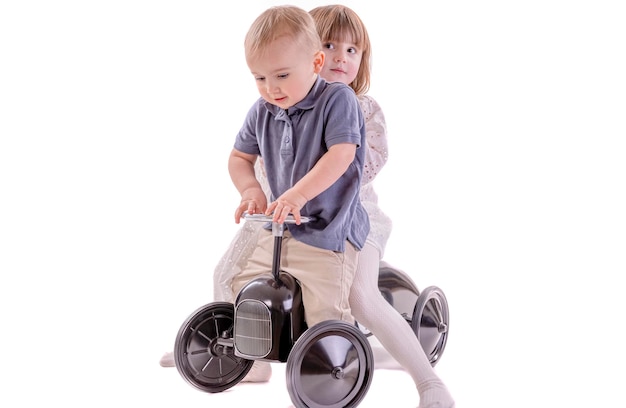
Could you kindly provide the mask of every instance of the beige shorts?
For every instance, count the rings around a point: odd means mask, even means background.
[[[322,321],[336,319],[354,323],[349,304],[349,295],[357,265],[358,252],[352,244],[347,241],[345,253],[318,248],[298,241],[286,230],[283,234],[281,260],[281,269],[300,281],[307,325],[310,327]],[[258,244],[242,272],[234,277],[232,284],[233,292],[237,293],[249,281],[262,275],[271,274],[274,242],[274,237],[270,231],[264,230],[260,232]]]

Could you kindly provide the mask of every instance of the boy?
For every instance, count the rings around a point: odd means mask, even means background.
[[[261,97],[251,108],[237,137],[228,164],[230,176],[242,199],[235,212],[235,220],[238,224],[244,212],[273,214],[273,221],[281,223],[291,213],[297,223],[287,225],[283,240],[281,269],[300,280],[307,324],[311,327],[324,320],[337,319],[353,322],[348,301],[350,289],[357,263],[357,253],[363,246],[369,230],[369,219],[360,202],[359,191],[365,154],[365,135],[364,120],[355,94],[346,84],[327,82],[319,76],[325,58],[315,24],[309,13],[297,7],[281,6],[268,9],[257,18],[249,29],[244,42],[246,61],[255,80]],[[232,286],[236,294],[247,281],[271,271],[274,240],[270,230],[263,230],[256,247],[242,273],[236,276]],[[254,165],[259,156],[263,159],[273,202],[268,205],[266,196],[255,176]],[[301,214],[313,217],[314,221],[304,224],[300,223]]]

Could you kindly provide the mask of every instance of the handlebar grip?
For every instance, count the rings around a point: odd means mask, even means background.
[[[273,216],[262,214],[248,214],[246,211],[243,215],[243,218],[247,221],[273,222],[272,221]],[[284,222],[286,224],[295,224],[295,219],[292,215],[288,215]],[[314,220],[314,217],[301,216],[301,223],[307,223]]]

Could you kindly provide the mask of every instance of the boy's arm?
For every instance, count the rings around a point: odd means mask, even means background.
[[[265,194],[255,175],[254,164],[258,156],[249,154],[233,149],[229,157],[228,164],[228,168],[231,179],[241,196],[241,200],[235,212],[235,222],[238,224],[242,215],[246,210],[249,214],[263,213],[267,207],[267,199]]]
[[[287,215],[292,214],[296,220],[296,224],[300,224],[300,209],[309,201],[327,189],[343,175],[353,161],[356,153],[356,145],[348,143],[339,143],[330,147],[328,151],[324,154],[310,171],[291,188],[284,193],[273,202],[266,210],[267,215],[274,213],[273,221],[281,223],[286,219]]]

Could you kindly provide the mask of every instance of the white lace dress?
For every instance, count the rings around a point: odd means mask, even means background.
[[[362,204],[368,213],[370,220],[370,230],[366,244],[372,245],[379,251],[381,259],[390,234],[392,226],[391,219],[378,207],[378,197],[374,189],[373,181],[388,160],[388,149],[385,118],[381,108],[375,100],[368,95],[362,95],[358,97],[365,121],[367,146],[366,160],[361,185],[360,196]],[[234,302],[234,295],[232,291],[231,284],[233,277],[242,271],[254,249],[258,234],[263,224],[258,222],[244,222],[242,226],[233,239],[229,247],[216,266],[214,273],[214,300]],[[269,188],[263,169],[258,160],[255,166],[257,178],[267,195]]]

